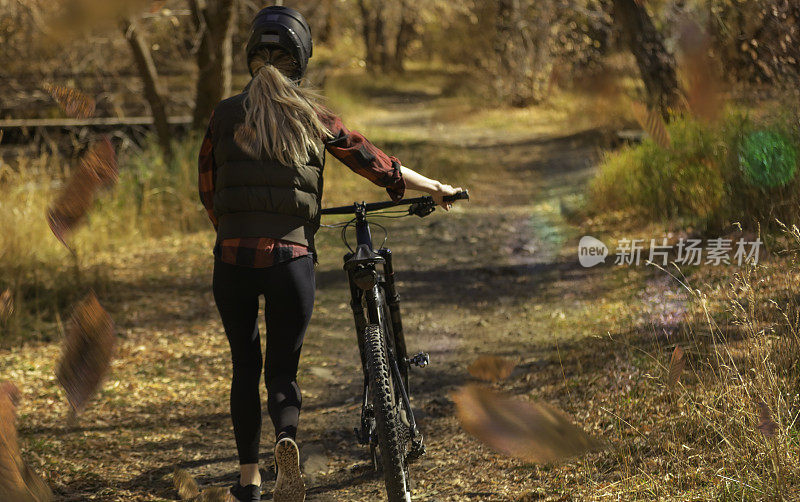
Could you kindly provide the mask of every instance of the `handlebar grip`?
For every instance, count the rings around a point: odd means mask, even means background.
[[[464,190],[453,195],[443,197],[443,202],[453,202],[457,200],[469,200],[470,198],[468,190]]]

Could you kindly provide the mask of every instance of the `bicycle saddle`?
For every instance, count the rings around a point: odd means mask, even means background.
[[[365,244],[361,244],[357,246],[355,253],[345,262],[344,267],[345,270],[350,270],[361,265],[381,263],[385,263],[385,259],[373,251]]]

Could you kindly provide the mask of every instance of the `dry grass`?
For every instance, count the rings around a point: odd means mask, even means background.
[[[744,501],[749,500],[797,500],[800,486],[800,444],[798,440],[800,353],[797,260],[774,257],[753,268],[696,269],[687,279],[676,272],[672,287],[684,290],[690,307],[678,332],[667,336],[658,322],[647,322],[628,334],[614,335],[590,349],[598,357],[617,358],[616,370],[609,380],[591,385],[596,399],[602,397],[606,404],[599,408],[616,422],[610,438],[617,451],[584,473],[588,478],[608,483],[602,464],[619,469],[616,481],[593,493],[593,498]],[[800,233],[793,227],[794,249],[800,247]],[[598,410],[589,411],[586,419],[591,422]]]

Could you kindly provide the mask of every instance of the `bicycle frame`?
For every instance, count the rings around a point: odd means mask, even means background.
[[[417,442],[419,434],[411,409],[408,393],[408,363],[406,347],[403,331],[399,297],[395,285],[391,251],[387,249],[374,250],[365,205],[356,205],[355,212],[356,217],[355,226],[357,243],[355,252],[347,253],[344,257],[344,267],[347,272],[351,295],[351,307],[354,318],[364,378],[362,402],[361,430],[355,430],[361,444],[374,444],[373,432],[375,427],[371,422],[371,405],[369,401],[369,384],[363,334],[368,323],[389,328],[384,330],[385,342],[393,379],[408,414],[409,427],[412,441]],[[386,309],[389,314],[389,319],[385,319]]]

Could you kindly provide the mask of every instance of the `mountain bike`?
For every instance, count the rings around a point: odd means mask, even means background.
[[[411,502],[409,465],[426,453],[423,437],[416,424],[409,396],[409,368],[415,367],[423,368],[429,364],[430,356],[422,351],[409,358],[403,331],[399,297],[396,289],[391,250],[385,247],[389,231],[373,221],[373,225],[384,230],[384,239],[379,249],[374,250],[368,214],[372,217],[396,218],[414,215],[421,217],[429,216],[437,207],[431,196],[424,196],[395,202],[355,203],[351,206],[323,209],[321,215],[354,215],[354,219],[335,225],[325,225],[330,228],[341,228],[342,240],[349,251],[344,257],[344,269],[347,274],[351,297],[350,305],[353,313],[364,378],[360,425],[355,431],[359,443],[370,447],[371,459],[376,472],[383,473],[389,502]],[[446,202],[469,199],[468,191],[445,197]],[[347,229],[355,227],[356,247],[352,249],[347,239]],[[403,210],[392,209],[401,206],[409,206]]]

